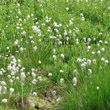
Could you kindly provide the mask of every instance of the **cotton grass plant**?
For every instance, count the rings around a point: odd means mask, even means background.
[[[12,110],[13,109],[20,109],[27,110],[36,108],[58,110],[110,110],[109,86],[110,70],[110,60],[109,56],[110,50],[109,46],[110,46],[110,31],[110,16],[109,18],[110,11],[110,0],[43,0],[11,0],[13,1],[2,0],[0,4],[0,42],[0,96],[0,109]]]

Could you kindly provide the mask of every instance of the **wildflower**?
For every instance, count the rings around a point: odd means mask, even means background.
[[[32,39],[31,41],[32,45],[34,42]]]
[[[92,47],[90,46],[86,47],[89,49]]]
[[[93,56],[95,53],[94,51],[91,52]]]
[[[82,62],[81,58],[79,58],[78,57],[77,62]]]
[[[34,46],[33,49],[35,52],[37,50],[37,46]]]
[[[69,21],[69,25],[72,25],[73,23],[70,19]],[[72,31],[68,32],[71,33],[71,32]]]
[[[7,50],[9,50],[9,47],[7,47]]]
[[[1,81],[1,85],[5,86],[6,84],[6,82],[5,81]]]
[[[82,21],[85,21],[85,19],[86,18],[82,17]]]
[[[33,72],[31,73],[34,78],[36,77],[36,74]]]
[[[4,72],[0,71],[0,75],[3,75],[3,73]]]
[[[21,14],[21,10],[19,8],[18,10],[18,14]]]
[[[32,26],[32,30],[36,33],[40,33],[40,29],[36,26]]]
[[[61,56],[64,60],[64,54],[61,54]]]
[[[10,88],[10,93],[11,95],[14,91],[14,88]]]
[[[67,6],[66,8],[67,12],[69,9]]]
[[[19,58],[18,60],[19,64],[21,61]]]
[[[30,75],[30,72],[27,72],[28,75]]]
[[[96,39],[97,38],[93,38],[94,42]]]
[[[40,76],[38,76],[38,78],[41,82],[42,81],[42,77]]]
[[[82,61],[86,61],[86,58],[83,58]]]
[[[78,73],[79,72],[75,69],[73,72],[77,75]]]
[[[68,35],[67,34],[67,31],[65,29],[64,31],[64,36]]]
[[[20,71],[24,71],[25,69],[25,67],[22,67]]]
[[[2,99],[2,102],[5,103],[7,102],[7,99]]]
[[[28,20],[30,17],[30,15],[27,15]]]
[[[3,94],[6,94],[7,89],[8,88],[4,86],[3,89],[3,91],[4,89]]]
[[[105,61],[105,58],[102,57],[101,60],[104,61]]]
[[[50,40],[51,39],[57,38],[54,36],[49,36]]]
[[[65,71],[61,70],[60,69],[60,73],[63,73]]]
[[[17,6],[20,7],[20,4],[18,2]]]
[[[52,73],[49,73],[48,76],[52,76]]]
[[[20,51],[23,52],[24,48],[22,47],[21,46]]]
[[[57,52],[56,51],[56,49],[53,49],[53,53]]]
[[[35,92],[32,93],[34,94],[32,95],[37,96],[37,93]]]
[[[108,41],[105,41],[105,44],[108,44]]]
[[[8,81],[12,84],[13,84],[13,80],[11,79]]]
[[[39,59],[38,63],[41,64],[42,63]]]
[[[21,17],[20,19],[19,17],[19,21],[22,21]]]
[[[55,55],[53,55],[53,58],[56,59],[58,57]]]
[[[25,36],[26,36],[26,32],[24,30],[21,34]]]
[[[99,90],[99,86],[97,86],[96,89]]]
[[[102,35],[104,33],[100,32],[99,35]]]
[[[31,69],[33,73],[35,70],[34,68]]]
[[[67,42],[69,39],[69,37],[66,37]]]
[[[59,103],[61,99],[60,97],[55,100]]]
[[[35,79],[33,79],[32,82],[32,84],[36,84],[37,80]]]
[[[17,75],[16,79],[19,80],[19,77]]]
[[[8,75],[8,78],[11,78],[11,75]]]
[[[97,54],[99,54],[100,56],[101,51],[99,50],[98,49]]]
[[[91,65],[91,60],[89,58],[87,61],[87,64]]]
[[[82,69],[86,67],[87,63],[88,62],[85,62],[81,64]]]
[[[92,74],[92,70],[90,69],[88,69],[88,71],[89,73],[87,74],[91,75]]]
[[[26,78],[25,73],[26,72],[21,72],[21,79],[24,80],[25,80],[25,76]]]
[[[59,45],[62,45],[62,41],[59,41]]]
[[[77,78],[75,76],[73,79],[73,86],[76,86],[77,84]]]
[[[99,40],[99,43],[102,43],[102,40]]]
[[[96,59],[93,59],[93,63],[96,64]]]
[[[63,82],[64,84],[64,79],[62,77],[60,80],[61,85]]]
[[[97,44],[98,48],[100,45],[98,42]]]
[[[81,14],[79,15],[83,17],[84,16],[83,13],[79,13]]]
[[[54,89],[53,94],[54,95],[56,95],[56,91]]]
[[[105,63],[109,63],[109,61],[107,60],[105,60]]]
[[[14,43],[15,46],[18,45],[18,41],[17,39]]]
[[[101,48],[102,51],[105,51],[105,48]]]

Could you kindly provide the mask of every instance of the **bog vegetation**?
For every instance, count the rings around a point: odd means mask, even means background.
[[[110,1],[108,0],[0,0],[0,110],[63,110],[110,110]]]

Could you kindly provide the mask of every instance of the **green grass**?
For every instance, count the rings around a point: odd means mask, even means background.
[[[51,106],[50,109],[55,110],[110,110],[110,90],[109,86],[110,82],[110,62],[110,56],[109,58],[110,50],[110,12],[110,0],[88,0],[84,0],[77,2],[79,0],[10,0],[1,0],[0,3],[0,107],[5,107],[10,109],[27,110],[31,107],[24,100],[31,96],[40,99],[37,103],[44,103],[40,101],[47,100]],[[10,88],[14,89],[13,93],[10,92]],[[7,99],[7,102],[3,102],[3,99]],[[77,81],[74,81],[73,78],[76,78]],[[52,73],[51,77],[48,73]],[[49,108],[45,107],[44,110]],[[33,94],[37,93],[37,95]]]

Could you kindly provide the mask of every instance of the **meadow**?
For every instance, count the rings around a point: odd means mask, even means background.
[[[0,110],[110,110],[110,0],[0,0]]]

